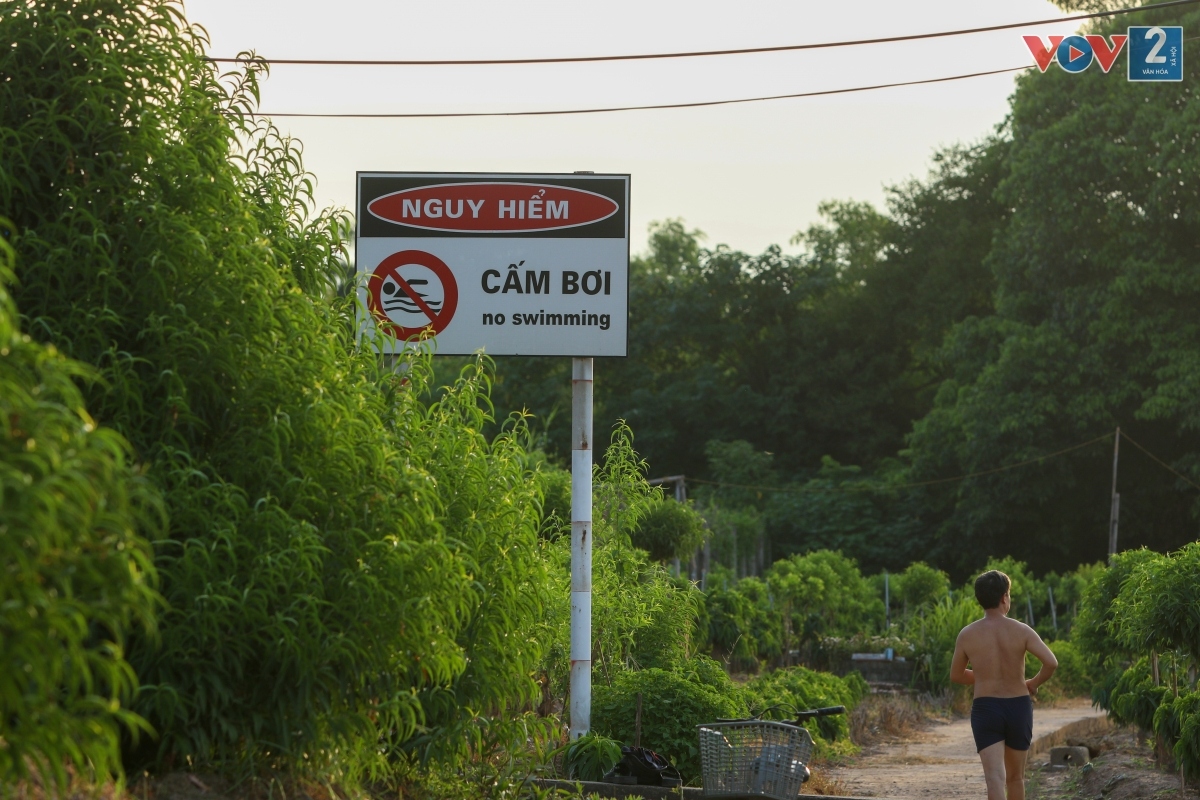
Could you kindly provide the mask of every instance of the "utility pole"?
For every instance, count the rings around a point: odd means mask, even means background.
[[[1109,530],[1109,541],[1108,554],[1110,563],[1117,551],[1120,496],[1117,490],[1118,464],[1120,435],[1119,426],[1115,430],[1113,460],[1111,504]]]
[[[886,569],[883,571],[884,581],[885,618],[885,632],[890,632],[890,581],[888,572]]]
[[[576,740],[590,731],[591,682],[592,528],[593,358],[573,358],[572,367],[572,489],[570,669],[570,740]]]

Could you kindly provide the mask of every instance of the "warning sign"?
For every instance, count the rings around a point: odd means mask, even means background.
[[[452,320],[458,304],[458,288],[453,273],[443,261],[433,254],[418,250],[405,250],[393,254],[384,259],[368,279],[368,306],[377,323],[390,337],[403,341],[415,337],[426,331],[434,335],[442,332]]]
[[[436,354],[461,355],[482,351],[492,355],[624,356],[628,349],[629,175],[565,175],[358,173],[356,257],[362,307],[359,332],[375,331],[372,341],[381,352],[398,353],[420,339],[431,338]]]

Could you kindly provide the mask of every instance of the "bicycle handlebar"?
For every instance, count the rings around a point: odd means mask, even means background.
[[[806,711],[798,712],[796,717],[797,721],[805,719],[843,714],[846,710],[843,705],[827,707]]]

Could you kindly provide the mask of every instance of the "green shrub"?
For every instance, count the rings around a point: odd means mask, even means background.
[[[18,328],[16,310],[6,288],[13,279],[14,252],[8,242],[12,229],[0,219],[0,785],[13,785],[32,764],[45,781],[65,789],[67,763],[100,781],[121,772],[118,743],[121,732],[148,733],[146,723],[128,709],[138,682],[125,656],[125,642],[132,627],[153,628],[156,601],[150,547],[143,535],[160,527],[160,496],[132,465],[129,444],[113,430],[97,426],[85,409],[74,379],[95,380],[95,372],[35,342]]]
[[[732,680],[722,666],[715,660],[708,656],[698,655],[688,660],[678,667],[677,672],[688,680],[710,688],[720,693],[733,695],[742,690]]]
[[[565,745],[561,750],[563,765],[568,778],[583,781],[598,781],[619,762],[622,756],[621,743],[593,732],[589,733]]]
[[[903,602],[906,613],[911,613],[923,606],[937,601],[945,597],[950,586],[949,577],[943,572],[927,565],[923,562],[913,562],[902,572],[895,575],[896,595]]]
[[[542,510],[542,538],[553,539],[564,534],[569,534],[571,522],[571,475],[569,471],[557,468],[544,462],[538,464],[537,475],[543,497]]]
[[[1146,731],[1154,730],[1154,718],[1159,707],[1170,693],[1170,688],[1163,686],[1154,686],[1148,658],[1141,658],[1123,672],[1112,689],[1110,715],[1115,722],[1122,725],[1134,725]]]
[[[740,692],[721,692],[677,673],[657,669],[623,672],[615,678],[611,686],[600,684],[593,688],[592,725],[597,733],[633,744],[638,693],[642,693],[642,745],[667,757],[680,771],[686,783],[699,776],[698,725],[722,718],[746,717],[747,709]]]
[[[650,561],[646,552],[630,545],[629,534],[647,506],[652,505],[660,491],[648,485],[643,474],[644,465],[633,448],[632,433],[626,424],[618,424],[595,475],[592,568],[593,682],[607,682],[624,670],[650,666],[670,670],[686,660],[697,649],[696,620],[703,597],[688,581],[672,578],[662,565]],[[560,698],[566,694],[569,668],[570,586],[570,537],[561,536],[546,548],[550,563],[549,582],[545,588],[548,650],[540,668],[548,677],[550,694]]]
[[[817,641],[824,636],[846,636],[861,632],[882,623],[884,615],[882,599],[872,589],[868,580],[862,576],[855,561],[835,551],[820,550],[802,555],[794,555],[776,562],[767,570],[766,581],[785,621],[782,647],[786,650]]]
[[[782,654],[783,650],[784,618],[776,606],[769,586],[764,580],[754,577],[744,577],[732,589],[749,600],[754,612],[748,619],[750,633],[757,646],[757,656],[761,659],[767,660],[775,658]]]
[[[1189,778],[1200,777],[1200,690],[1182,694],[1176,697],[1166,697],[1154,715],[1153,729],[1160,739],[1172,748],[1172,753],[1177,763]]]
[[[705,594],[705,604],[710,626],[709,641],[742,668],[756,667],[759,648],[758,642],[753,633],[754,628],[765,627],[765,613],[755,605],[750,598],[737,591],[736,586],[732,589],[712,588]]]
[[[1071,639],[1077,646],[1080,652],[1098,665],[1130,654],[1114,635],[1113,628],[1118,610],[1114,603],[1121,591],[1122,586],[1142,564],[1159,559],[1160,555],[1144,548],[1115,554],[1109,566],[1101,570],[1083,590],[1078,613],[1071,631]]]
[[[1113,623],[1111,627],[1120,642],[1128,651],[1140,653],[1156,650],[1160,652],[1179,649],[1200,662],[1200,542],[1192,542],[1173,554],[1147,557],[1135,567],[1113,602]]]
[[[86,407],[127,439],[162,496],[169,523],[155,545],[164,608],[158,638],[131,638],[128,657],[143,682],[135,707],[161,735],[129,758],[138,766],[154,759],[209,768],[314,773],[339,782],[389,774],[404,753],[455,759],[505,725],[522,745],[526,735],[514,712],[538,696],[532,677],[545,649],[545,564],[538,542],[540,496],[520,443],[527,439],[516,420],[494,441],[486,441],[488,366],[474,361],[449,392],[434,400],[430,357],[416,354],[393,370],[353,339],[355,303],[345,292],[347,213],[315,211],[312,177],[304,173],[298,145],[249,114],[257,99],[259,71],[253,66],[220,78],[205,59],[203,32],[185,28],[178,5],[156,0],[86,0],[7,6],[0,21],[5,41],[18,45],[0,49],[0,209],[20,230],[17,303],[44,340],[97,370],[102,380],[84,387]],[[111,596],[118,605],[129,585],[118,580]]]
[[[912,643],[916,653],[917,663],[916,680],[931,688],[945,688],[950,686],[949,672],[957,637],[962,628],[983,616],[983,611],[971,593],[960,591],[926,608],[920,613],[912,616],[905,622],[904,638]]]
[[[703,541],[705,534],[704,519],[690,505],[662,497],[654,502],[639,521],[631,536],[634,545],[648,552],[652,560],[663,561],[674,558],[688,558]]]
[[[859,672],[851,672],[844,678],[828,673],[814,671],[803,667],[790,667],[761,675],[748,682],[744,688],[749,698],[752,712],[759,713],[778,705],[785,704],[799,711],[844,704],[848,712],[869,693],[869,688]],[[830,742],[849,738],[848,713],[808,720],[805,725],[815,737]],[[767,718],[782,719],[795,718],[792,709],[784,708],[774,712]]]
[[[1089,696],[1096,684],[1096,679],[1092,672],[1092,664],[1079,651],[1076,645],[1067,640],[1058,640],[1047,644],[1058,660],[1058,667],[1049,684],[1065,695],[1077,697]]]
[[[701,595],[697,589],[685,580],[681,581],[673,579],[663,571],[655,575],[659,582],[658,603],[651,611],[648,625],[644,626],[635,633],[629,653],[631,664],[639,668],[657,668],[673,670],[688,661],[697,644],[694,634],[697,609],[702,603]]]

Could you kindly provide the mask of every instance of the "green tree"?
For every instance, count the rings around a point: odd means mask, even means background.
[[[794,555],[774,563],[765,576],[784,617],[784,647],[788,649],[815,641],[820,636],[849,636],[877,626],[883,621],[883,605],[859,571],[855,562],[837,552],[822,550],[803,555]]]
[[[1196,433],[1200,426],[1195,364],[1200,353],[1200,326],[1193,311],[1200,297],[1196,258],[1200,192],[1188,176],[1196,172],[1197,111],[1186,86],[1196,68],[1191,65],[1184,83],[1165,87],[1115,80],[1099,72],[1074,76],[1058,70],[1021,76],[1013,98],[1006,175],[995,197],[1008,210],[986,261],[995,277],[995,314],[962,320],[948,337],[943,352],[954,362],[951,376],[939,387],[934,409],[915,425],[910,441],[914,480],[974,472],[1052,453],[1120,427],[1182,474],[1200,478]],[[973,568],[985,553],[1017,552],[1038,570],[1095,560],[1105,555],[1112,440],[1040,464],[962,481],[931,495],[938,522],[938,559],[958,570]],[[1121,456],[1121,546],[1171,550],[1194,537],[1196,491],[1126,443]],[[1194,12],[1145,11],[1142,24],[1194,24],[1200,17]],[[1097,22],[1097,33],[1120,33],[1118,22]]]
[[[946,596],[950,586],[949,577],[943,572],[929,566],[923,562],[913,562],[902,572],[895,576],[897,594],[904,606],[906,614],[923,606],[937,601]]]

